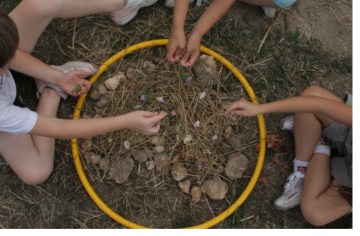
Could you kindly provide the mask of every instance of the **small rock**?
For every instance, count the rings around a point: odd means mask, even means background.
[[[176,154],[178,155],[174,156],[172,162],[182,162],[183,160],[182,156],[183,158],[183,154]]]
[[[141,151],[133,150],[131,151],[132,157],[133,155],[134,159],[140,163],[142,163],[146,161],[152,157],[153,157],[153,153],[150,150],[146,149]]]
[[[178,183],[178,184],[181,190],[186,193],[190,194],[189,190],[190,190],[191,181],[190,180],[187,180],[183,181]]]
[[[126,75],[128,79],[133,79],[136,75],[135,69],[132,67],[128,67],[127,72],[126,70]]]
[[[154,161],[148,161],[147,160],[146,165],[147,170],[151,170],[155,168],[155,164]]]
[[[155,154],[156,153],[163,153],[164,151],[164,146],[155,146],[153,150]]]
[[[97,155],[93,152],[86,152],[84,155],[85,161],[86,159],[87,164],[90,164],[91,163],[90,158],[90,156],[95,155]]]
[[[163,146],[164,144],[164,140],[162,139],[161,141],[161,138],[157,136],[154,136],[151,141],[151,143],[155,146]]]
[[[96,114],[102,115],[106,108],[99,108],[96,106],[95,105],[95,110]]]
[[[216,200],[220,200],[224,198],[228,190],[228,186],[225,181],[223,181],[220,177],[216,176],[212,176],[214,177],[211,177],[203,183],[202,187],[202,191],[206,194],[212,199]]]
[[[95,100],[95,101],[99,100],[101,96],[105,95],[107,92],[107,90],[103,84],[99,84],[96,88],[94,88],[90,95],[90,99]]]
[[[119,72],[114,76],[109,79],[108,79],[104,82],[107,89],[111,91],[115,91],[117,87],[120,83],[122,81],[126,81],[126,76],[124,72]]]
[[[165,60],[162,58],[154,58],[153,61],[158,64],[163,64]]]
[[[228,138],[227,139],[227,140],[229,143],[233,148],[233,149],[238,150],[243,148],[243,145],[241,141],[242,137],[243,136],[237,135],[233,135]]]
[[[99,167],[104,171],[106,171],[108,169],[109,165],[109,161],[107,159],[103,158],[102,158],[99,163]]]
[[[101,97],[100,99],[96,104],[97,107],[102,109],[106,107],[108,102],[107,98],[105,97]]]
[[[222,150],[226,153],[232,151],[232,146],[228,144],[224,143],[223,142],[221,149],[222,147]]]
[[[216,64],[214,58],[210,56],[204,54],[202,55],[201,55],[198,61],[193,68],[196,76],[196,78],[200,86],[205,87],[209,86],[210,85],[216,86],[218,83],[218,73],[216,69]]]
[[[145,61],[143,65],[143,70],[146,74],[150,74],[156,70],[156,66],[151,62],[149,61]]]
[[[200,201],[201,200],[202,190],[200,187],[197,187],[195,186],[191,189],[192,201],[196,203]]]
[[[179,181],[185,178],[186,178],[186,177],[188,173],[188,171],[183,165],[177,164],[173,167],[172,174],[173,178],[177,181]]]
[[[94,119],[101,118],[101,115],[97,114],[93,117]]]
[[[168,175],[169,175],[171,167],[170,163],[168,162],[164,165],[163,170],[163,174],[167,176]]]
[[[95,165],[99,164],[101,160],[101,157],[98,155],[91,155],[90,158],[89,157],[91,163]]]
[[[226,139],[227,139],[233,135],[234,135],[234,131],[233,130],[230,126],[226,128],[225,131],[224,135]]]
[[[85,150],[87,150],[91,149],[92,143],[90,140],[88,140],[82,143],[82,148]]]
[[[158,171],[162,171],[161,170],[166,163],[167,159],[167,156],[163,153],[159,154],[155,154],[154,157],[155,164]]]
[[[243,176],[243,172],[247,170],[248,168],[248,160],[245,156],[238,152],[236,153],[234,153],[228,156],[228,159],[225,171],[225,173],[228,177],[231,181],[232,180],[244,177]]]
[[[115,162],[113,167],[110,167],[109,172],[109,178],[113,180],[117,183],[124,183],[128,178],[134,166],[134,162],[132,158],[129,156],[124,159],[120,159]]]

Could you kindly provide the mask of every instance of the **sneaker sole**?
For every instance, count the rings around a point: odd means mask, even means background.
[[[290,119],[291,119],[292,116],[289,116],[281,120],[279,126],[281,130],[291,132],[293,133],[293,130],[289,129],[285,129],[284,127],[284,123]]]
[[[282,207],[275,204],[273,205],[276,210],[282,210],[282,211],[290,209],[295,207],[301,204],[299,203],[285,207]]]
[[[152,1],[151,1],[142,5],[137,9],[128,15],[123,19],[119,20],[112,20],[118,25],[124,25],[131,21],[137,14],[138,12],[141,8],[150,6],[156,3],[159,0],[154,0]]]

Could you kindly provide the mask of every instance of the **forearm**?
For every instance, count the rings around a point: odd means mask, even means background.
[[[65,139],[84,138],[107,133],[126,128],[128,127],[128,122],[124,116],[120,116],[107,118],[93,119],[89,119],[69,120],[59,119],[38,114],[38,119],[36,124],[32,131],[31,130],[29,134],[61,139]]]
[[[44,63],[27,53],[19,49],[16,52],[16,58],[14,62],[10,64],[10,69],[17,71],[35,78],[40,79],[52,84],[57,85],[59,84],[58,78],[60,78],[64,73],[53,68]]]
[[[174,16],[173,21],[173,30],[180,30],[184,31],[184,24],[187,13],[190,0],[175,0]]]
[[[193,34],[197,34],[198,36],[202,38],[206,33],[216,22],[222,18],[222,17],[228,10],[235,1],[236,0],[214,0],[195,25],[191,33]]]
[[[259,114],[274,113],[312,113],[322,115],[338,122],[346,125],[352,128],[352,107],[344,103],[334,101],[329,99],[313,96],[298,96],[277,101],[263,104],[259,105]]]

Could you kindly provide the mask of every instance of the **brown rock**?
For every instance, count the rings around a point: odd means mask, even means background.
[[[124,159],[120,159],[115,162],[113,167],[110,167],[109,172],[109,178],[113,180],[117,183],[124,183],[128,178],[134,166],[134,162],[132,158],[129,156]]]
[[[90,94],[90,98],[91,100],[95,100],[95,101],[99,100],[101,96],[105,95],[107,92],[107,90],[103,84],[99,84],[96,88],[94,88]]]
[[[101,118],[101,115],[97,114],[93,117],[94,119]]]
[[[161,154],[155,154],[154,157],[155,164],[158,171],[161,171],[162,167],[166,164],[167,160],[167,156],[163,153]]]
[[[200,86],[205,87],[209,86],[210,85],[216,86],[218,83],[218,73],[216,69],[216,64],[214,58],[210,56],[204,54],[202,55],[201,55],[198,61],[193,68],[196,76],[196,79]]]
[[[228,190],[228,186],[225,181],[221,180],[221,178],[217,176],[212,176],[214,177],[211,177],[203,183],[202,187],[202,191],[206,194],[212,199],[216,200],[220,200],[224,198]]]
[[[190,194],[190,191],[189,193],[191,183],[190,180],[187,180],[183,181],[178,183],[178,184],[181,190],[186,193]]]
[[[234,135],[234,131],[233,130],[230,126],[226,128],[225,131],[224,135],[226,139],[227,139],[233,135]]]
[[[163,153],[164,151],[164,146],[155,146],[153,150],[155,154],[156,153]]]
[[[114,76],[109,79],[108,79],[104,82],[107,89],[111,91],[115,91],[117,87],[120,83],[122,81],[126,81],[126,76],[124,72],[119,72]]]
[[[131,153],[135,160],[139,162],[140,163],[142,163],[146,161],[152,157],[153,157],[153,153],[148,149],[147,149],[140,151],[136,150],[132,150]]]
[[[145,61],[143,65],[143,70],[146,74],[150,74],[154,72],[156,70],[156,66],[150,61]]]
[[[90,164],[91,163],[90,158],[90,156],[95,155],[97,155],[93,152],[86,152],[84,155],[85,161],[86,159],[87,164]]]
[[[89,140],[86,141],[82,143],[82,148],[85,150],[90,150],[93,143]]]
[[[91,119],[91,116],[86,114],[84,114],[82,118],[85,119]]]
[[[106,107],[108,102],[107,98],[104,96],[100,98],[100,99],[96,104],[97,107],[102,109]]]
[[[101,157],[98,155],[91,155],[90,158],[89,157],[91,163],[95,165],[99,164],[101,160]]]
[[[167,162],[164,166],[163,169],[163,174],[167,176],[168,175],[169,175],[171,167],[170,163]]]
[[[173,167],[172,174],[173,178],[177,181],[181,181],[182,179],[186,178],[186,177],[188,173],[188,171],[183,165],[177,164]]]
[[[132,67],[128,67],[127,72],[126,70],[126,75],[128,79],[132,79],[135,78],[136,74],[135,69]]]
[[[200,187],[197,187],[195,186],[191,189],[192,201],[196,203],[200,201],[201,200],[202,190]]]
[[[151,141],[152,144],[156,146],[163,146],[164,144],[164,139],[159,138],[161,137],[155,136],[154,136]]]
[[[230,154],[228,157],[227,165],[226,166],[225,173],[228,177],[231,181],[232,180],[244,177],[243,176],[243,172],[247,170],[248,166],[248,160],[245,156],[238,152],[236,153]]]
[[[239,150],[243,148],[243,145],[241,141],[242,137],[238,135],[232,135],[231,137],[227,138],[227,140],[232,147],[236,150]]]
[[[102,158],[99,163],[99,167],[104,171],[106,171],[109,167],[109,161],[107,159],[103,158]]]

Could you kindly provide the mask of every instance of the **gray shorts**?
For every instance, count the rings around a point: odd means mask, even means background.
[[[347,187],[352,188],[352,128],[334,121],[330,125],[322,130],[322,134],[323,134],[327,137],[330,144],[333,149],[337,150],[339,156],[332,156],[330,159],[330,168],[331,174],[335,180],[343,186]],[[346,103],[347,104],[352,106],[352,95],[348,94],[345,99]]]
[[[272,0],[273,2],[281,8],[283,9],[288,7],[292,5],[292,4],[296,2],[296,0]]]

